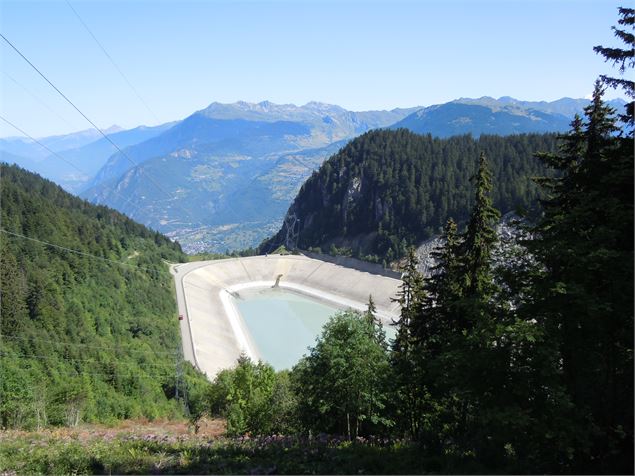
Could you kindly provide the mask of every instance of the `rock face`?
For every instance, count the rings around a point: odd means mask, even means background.
[[[513,212],[509,212],[503,216],[496,228],[498,239],[497,248],[494,253],[495,261],[497,265],[502,265],[506,264],[502,260],[506,250],[508,250],[516,244],[516,240],[523,236],[523,232],[518,228],[517,224],[521,219]],[[419,261],[418,269],[425,276],[430,276],[437,263],[433,256],[434,251],[444,245],[444,241],[441,237],[437,236],[421,243],[416,250],[416,254]]]
[[[404,255],[408,245],[425,242],[438,234],[450,216],[461,226],[468,219],[473,199],[473,186],[470,182],[478,156],[482,150],[489,160],[495,185],[493,192],[494,205],[505,213],[531,205],[539,193],[531,178],[546,173],[543,164],[534,158],[534,152],[555,150],[555,135],[497,136],[483,136],[477,140],[469,136],[440,139],[414,134],[404,129],[371,131],[350,142],[335,155],[328,159],[303,185],[288,211],[286,223],[300,223],[297,243],[285,243],[293,233],[287,233],[285,225],[269,240],[263,243],[262,250],[275,249],[282,244],[293,248],[330,250],[333,245],[342,254],[349,254],[362,259],[391,262]]]
[[[115,153],[112,145],[92,131],[41,139],[45,144],[79,167],[85,174],[52,156],[36,144],[20,139],[0,139],[0,159],[23,166],[57,182],[86,199],[111,206],[158,230],[178,239],[187,251],[220,251],[254,246],[278,229],[286,211],[303,183],[326,160],[353,138],[371,129],[405,127],[417,132],[443,137],[454,134],[514,134],[527,131],[560,131],[566,129],[573,113],[578,112],[587,104],[587,100],[567,99],[551,102],[525,102],[506,97],[497,99],[460,99],[442,105],[385,111],[349,111],[337,105],[313,102],[304,105],[238,102],[231,104],[214,103],[180,121],[155,127],[142,127],[122,132],[115,128],[105,131],[126,154]],[[376,196],[373,200],[376,222],[395,210],[395,203]],[[364,194],[366,177],[362,177],[359,192],[351,190],[348,203],[353,203]],[[342,210],[336,213],[348,224],[355,218]],[[425,222],[438,211],[430,209],[425,212]],[[326,189],[321,197],[327,197],[330,192]],[[619,102],[610,104],[620,108]]]
[[[416,250],[416,255],[419,262],[418,269],[425,276],[430,276],[434,267],[437,263],[432,254],[439,248],[443,246],[445,242],[441,237],[435,237],[425,241],[418,246]]]
[[[92,187],[81,195],[93,202],[106,203],[161,231],[178,240],[188,252],[211,251],[221,252],[254,246],[277,229],[291,201],[306,178],[349,139],[372,128],[388,126],[415,110],[352,112],[338,106],[320,103],[309,103],[303,106],[279,105],[267,101],[256,104],[243,102],[231,104],[214,103],[180,122],[163,134],[126,149],[124,154],[114,154],[94,178]],[[133,168],[129,158],[137,164]]]

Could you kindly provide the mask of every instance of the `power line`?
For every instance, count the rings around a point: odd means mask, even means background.
[[[115,62],[111,56],[104,47],[99,41],[81,17],[75,9],[68,0],[65,1],[69,7],[73,12],[83,26],[111,63],[131,89],[139,100],[150,113],[159,124],[161,122],[157,116],[141,96],[136,89],[128,79],[127,77]]]
[[[139,165],[114,142],[89,118],[58,88],[12,43],[0,32],[0,37],[26,62],[63,98],[98,132],[112,145],[116,148],[118,152],[132,164],[140,170]],[[173,198],[171,194],[158,184],[150,175],[146,173],[147,179],[151,182],[161,191],[168,196],[169,200]],[[192,215],[186,210],[179,206],[177,207],[182,210],[191,218],[193,219]]]
[[[0,119],[1,119],[6,123],[42,147],[46,150],[51,154],[56,157],[68,164],[76,170],[87,177],[91,175],[82,170],[70,161],[51,149],[40,141],[32,136],[16,125],[7,119],[0,115]],[[116,191],[112,190],[113,193],[118,196],[124,200],[124,205],[128,203],[131,199],[131,196],[127,198],[123,196]],[[130,203],[135,209],[140,210],[139,206],[131,202]]]
[[[20,56],[54,89],[85,119],[110,143],[116,148],[119,153],[129,161],[135,167],[143,173],[144,172],[134,160],[120,148],[92,121],[37,68],[27,57],[2,34],[0,32],[0,37]],[[90,31],[81,18],[67,0],[69,7],[74,11],[78,18],[100,46],[106,55],[112,60],[110,56]],[[170,199],[174,197],[162,187],[146,172],[147,178],[161,191]],[[196,222],[189,211],[178,205],[175,206],[184,211],[190,218],[194,220],[193,224],[204,225],[200,222]],[[304,167],[310,169],[307,165],[298,160],[296,157],[288,158],[295,161]],[[239,216],[233,208],[230,203],[226,203],[229,209],[233,212],[234,216]],[[258,178],[259,177],[255,177],[252,182]],[[113,60],[113,64],[116,66]]]
[[[112,372],[91,372],[74,369],[78,376],[88,375],[92,376],[96,376],[116,378],[122,378],[139,377],[139,371],[143,371],[144,374],[150,377],[157,378],[167,378],[173,373],[172,366],[169,366],[164,373],[155,373],[156,369],[152,372],[148,372],[143,368],[139,368],[138,371],[127,372],[123,373],[116,370]],[[44,362],[52,360],[47,357],[41,358],[43,356],[29,356],[12,354],[7,352],[0,351],[0,358],[13,359],[21,359],[29,361],[44,361]],[[67,359],[60,359],[69,362],[71,362]],[[52,369],[47,369],[50,374]]]
[[[73,12],[79,21],[98,46],[133,92],[146,109],[153,117],[157,123],[161,123],[161,121],[143,98],[125,74],[95,35],[77,11],[72,5],[69,0],[66,0],[66,3]],[[121,209],[124,210],[126,206],[132,198],[132,193],[129,198],[121,205]],[[193,218],[189,212],[186,212],[189,217]],[[114,188],[110,190],[114,193]]]
[[[92,359],[80,359],[67,357],[63,355],[54,355],[22,354],[4,351],[0,351],[0,355],[10,356],[20,358],[43,360],[63,360],[69,362],[74,362],[91,363],[101,365],[107,365],[116,364],[116,362],[101,361]],[[147,365],[148,367],[163,368],[167,368],[160,363],[148,363],[148,362],[141,364],[137,362],[131,362],[143,369],[142,365]],[[172,353],[172,355],[178,355],[178,353]],[[171,372],[172,366],[169,366]]]
[[[109,139],[107,135],[91,120],[65,95],[27,58],[2,34],[0,32],[0,37],[20,56],[59,94],[63,98],[81,115],[105,138],[116,148],[121,152],[121,151],[117,145]]]
[[[15,46],[3,35],[0,32],[0,37],[19,55],[53,88],[109,142],[116,148],[118,152],[143,173],[143,169],[139,168],[139,165],[120,148],[91,120],[65,95]],[[122,76],[137,95],[142,102],[147,106],[140,96],[108,53],[78,14],[68,0],[66,2],[82,24]],[[174,197],[164,189],[146,172],[147,178],[160,190],[167,195],[170,200]],[[286,158],[296,162],[309,170],[313,170],[294,156]],[[192,219],[194,219],[189,211],[178,205],[175,205],[183,211]],[[239,216],[229,202],[225,204],[233,212],[234,216]],[[204,225],[194,220],[193,224]],[[124,203],[125,204],[130,200],[130,196]],[[256,176],[252,182],[258,178]]]
[[[150,353],[154,355],[170,355],[172,356],[179,351],[157,351],[153,350],[149,352],[144,350],[136,349],[127,349],[99,346],[95,346],[91,344],[85,344],[69,343],[56,341],[34,337],[9,336],[1,335],[0,340],[18,340],[31,342],[32,341],[44,342],[59,346],[72,347],[80,347],[82,348],[87,347],[94,350],[120,351],[126,353],[138,353],[146,355]]]
[[[0,118],[6,123],[39,145],[46,150],[51,154],[57,157],[81,173],[81,174],[86,175],[84,171],[80,169],[74,164],[60,155],[38,140],[30,135],[19,127],[11,122],[7,119],[0,114]]]
[[[0,228],[0,232],[17,237],[36,242],[59,249],[70,252],[100,260],[105,262],[109,262],[115,264],[127,266],[137,270],[143,270],[152,273],[156,272],[156,270],[127,263],[120,261],[113,260],[106,258],[97,256],[92,254],[77,250],[69,248],[59,245],[45,241],[37,239],[13,232]]]
[[[20,83],[5,71],[2,71],[5,76],[24,91],[34,99],[38,102],[50,112],[56,116],[68,126],[72,129],[75,127],[69,123],[66,119],[54,110],[46,103],[41,99]]]

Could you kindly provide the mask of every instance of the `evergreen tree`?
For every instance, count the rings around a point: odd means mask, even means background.
[[[391,361],[395,377],[394,387],[396,395],[397,414],[401,430],[411,437],[418,437],[420,430],[420,419],[422,415],[421,401],[422,397],[417,376],[418,367],[413,346],[413,329],[418,326],[417,322],[422,316],[422,307],[424,300],[423,277],[418,270],[418,260],[414,248],[411,247],[408,252],[406,263],[403,269],[402,282],[399,292],[395,301],[399,303],[401,308],[400,320],[396,322],[397,332],[392,346]]]
[[[460,259],[464,282],[464,291],[459,318],[463,320],[465,326],[470,329],[475,325],[490,320],[490,305],[495,294],[494,277],[492,271],[492,254],[497,241],[496,226],[501,215],[492,205],[491,193],[492,189],[492,178],[484,153],[480,154],[477,174],[472,179],[476,186],[474,206],[465,233],[463,234],[459,259]]]
[[[479,165],[477,173],[472,179],[475,183],[476,188],[475,199],[475,204],[469,219],[467,229],[463,237],[463,257],[466,283],[465,288],[467,294],[472,295],[484,301],[491,297],[493,280],[491,265],[492,253],[497,240],[495,227],[500,218],[500,213],[493,207],[491,198],[492,186],[492,178],[485,155],[481,153],[479,160]]]
[[[492,268],[492,254],[497,240],[495,227],[500,217],[499,213],[492,205],[491,193],[492,189],[491,175],[485,155],[481,152],[477,171],[472,180],[475,185],[474,202],[466,230],[460,237],[460,244],[456,246],[457,252],[453,257],[448,256],[449,262],[460,270],[461,275],[451,274],[445,284],[451,288],[443,293],[454,289],[460,292],[453,303],[448,303],[445,316],[449,324],[442,362],[451,364],[444,395],[455,429],[450,434],[463,451],[476,451],[498,443],[498,441],[489,442],[483,435],[483,430],[487,431],[485,423],[492,424],[488,417],[492,401],[488,397],[497,395],[500,375],[496,368],[499,363],[497,357],[498,350],[492,347],[496,332],[498,310],[495,301],[496,288]]]
[[[467,224],[474,201],[470,180],[473,160],[482,150],[489,159],[494,180],[502,186],[492,190],[493,205],[505,212],[528,207],[538,198],[538,188],[529,177],[545,174],[545,166],[532,155],[539,151],[555,151],[556,134],[534,134],[502,137],[483,135],[477,139],[467,135],[441,139],[400,129],[371,131],[353,140],[323,164],[302,186],[289,212],[300,218],[301,229],[298,245],[303,248],[316,247],[328,249],[329,244],[343,240],[353,244],[356,255],[363,259],[392,261],[406,256],[408,247],[436,235],[451,215],[462,229]],[[276,242],[283,240],[285,231],[281,231],[260,247],[265,252]]]
[[[374,330],[375,338],[377,342],[381,345],[387,350],[388,348],[386,341],[386,334],[382,324],[380,320],[376,316],[377,309],[371,294],[369,297],[366,313],[363,315]]]
[[[616,37],[620,39],[626,45],[627,49],[619,48],[604,47],[600,45],[594,47],[594,51],[604,57],[606,61],[611,62],[614,66],[618,66],[619,73],[623,76],[626,71],[635,67],[635,36],[632,31],[635,24],[635,9],[629,8],[619,8],[620,19],[618,20],[618,24],[628,28],[628,30],[615,27],[612,28]],[[630,79],[622,77],[617,78],[606,75],[599,76],[603,82],[614,89],[621,88],[631,100],[626,107],[626,114],[621,116],[621,119],[630,126],[630,132],[631,138],[633,133],[634,117],[634,104],[632,100],[635,99],[635,82]]]
[[[431,271],[431,276],[425,279],[425,300],[421,318],[416,321],[413,331],[419,345],[423,347],[428,351],[439,347],[442,334],[447,330],[455,304],[459,302],[463,295],[463,271],[461,267],[459,252],[461,242],[455,221],[450,218],[446,224],[441,240],[442,245],[437,248],[432,254],[436,264]]]
[[[453,425],[451,398],[447,398],[450,391],[448,370],[454,366],[452,357],[447,358],[452,346],[454,326],[458,323],[456,306],[463,297],[464,272],[461,266],[459,253],[461,241],[454,221],[450,218],[445,227],[440,246],[432,253],[436,263],[432,269],[431,276],[424,280],[424,292],[421,306],[417,309],[418,315],[411,320],[412,364],[416,370],[411,373],[417,380],[416,385],[421,403],[417,409],[423,414],[417,416],[420,421],[419,433],[414,435],[433,452],[441,451],[442,443]]]
[[[498,301],[498,293],[492,261],[496,240],[495,226],[500,215],[492,205],[490,194],[492,190],[491,177],[485,156],[481,153],[477,172],[473,179],[475,186],[474,203],[465,233],[458,235],[456,224],[450,219],[446,225],[443,246],[435,252],[436,264],[431,277],[426,280],[424,305],[418,309],[419,318],[411,318],[414,337],[412,343],[416,376],[420,393],[424,398],[426,417],[421,436],[427,445],[433,444],[435,451],[441,451],[449,443],[456,455],[463,457],[470,455],[482,464],[494,466],[503,464],[519,444],[510,428],[523,428],[524,420],[518,418],[522,413],[507,393],[501,393],[501,389],[510,388],[511,349],[515,342],[514,335],[504,335],[507,316],[505,309]]]
[[[597,82],[592,102],[585,110],[586,121],[574,120],[571,131],[564,139],[560,155],[544,157],[559,173],[558,178],[543,181],[550,195],[544,202],[544,217],[533,231],[535,238],[529,243],[530,249],[545,271],[536,277],[533,290],[537,320],[547,333],[557,337],[563,383],[574,406],[579,422],[577,440],[573,449],[577,470],[594,468],[598,471],[620,472],[632,469],[633,415],[633,182],[633,165],[632,142],[628,151],[624,144],[625,139],[616,136],[617,127],[613,111],[602,102],[603,86]]]

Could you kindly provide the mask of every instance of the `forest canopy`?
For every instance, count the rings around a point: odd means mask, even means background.
[[[491,163],[494,185],[493,202],[504,213],[533,206],[539,196],[539,188],[531,179],[546,172],[545,166],[533,156],[538,152],[553,152],[556,148],[556,134],[527,134],[503,137],[484,135],[477,139],[467,135],[441,139],[413,133],[405,129],[371,131],[353,140],[323,164],[303,185],[288,212],[299,219],[298,248],[305,249],[320,247],[326,252],[332,244],[351,248],[352,253],[360,257],[370,255],[391,261],[405,254],[407,247],[439,234],[446,220],[451,216],[461,227],[466,222],[473,200],[470,178],[475,172],[475,158],[483,151]],[[284,242],[287,232],[284,226],[277,235],[261,245],[262,252]]]
[[[93,205],[69,194],[53,183],[17,167],[1,164],[2,179],[0,248],[1,258],[1,322],[2,344],[0,359],[0,426],[5,427],[30,427],[51,424],[74,425],[82,421],[99,422],[144,416],[149,418],[182,414],[181,404],[175,400],[175,369],[180,363],[180,346],[172,281],[165,261],[178,262],[184,258],[180,245],[107,207]]]

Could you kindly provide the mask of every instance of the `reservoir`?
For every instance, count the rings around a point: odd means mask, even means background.
[[[331,316],[344,309],[333,304],[315,299],[305,295],[281,288],[257,288],[241,290],[238,298],[234,298],[234,304],[241,315],[262,359],[272,365],[276,370],[289,369],[299,361],[302,356],[308,354],[308,347],[313,347],[325,324]],[[394,337],[395,328],[389,325],[386,331],[389,338]]]
[[[260,358],[270,363],[277,369],[291,368],[315,343],[329,317],[340,309],[350,308],[365,311],[371,293],[377,308],[377,314],[386,324],[399,319],[399,305],[392,299],[399,293],[401,279],[359,270],[300,255],[268,255],[187,263],[171,266],[175,281],[179,311],[186,318],[179,322],[185,358],[212,379],[222,370],[234,367],[241,354],[249,355],[253,360]],[[394,336],[395,327],[386,325],[388,337]],[[279,288],[272,288],[279,279]]]

